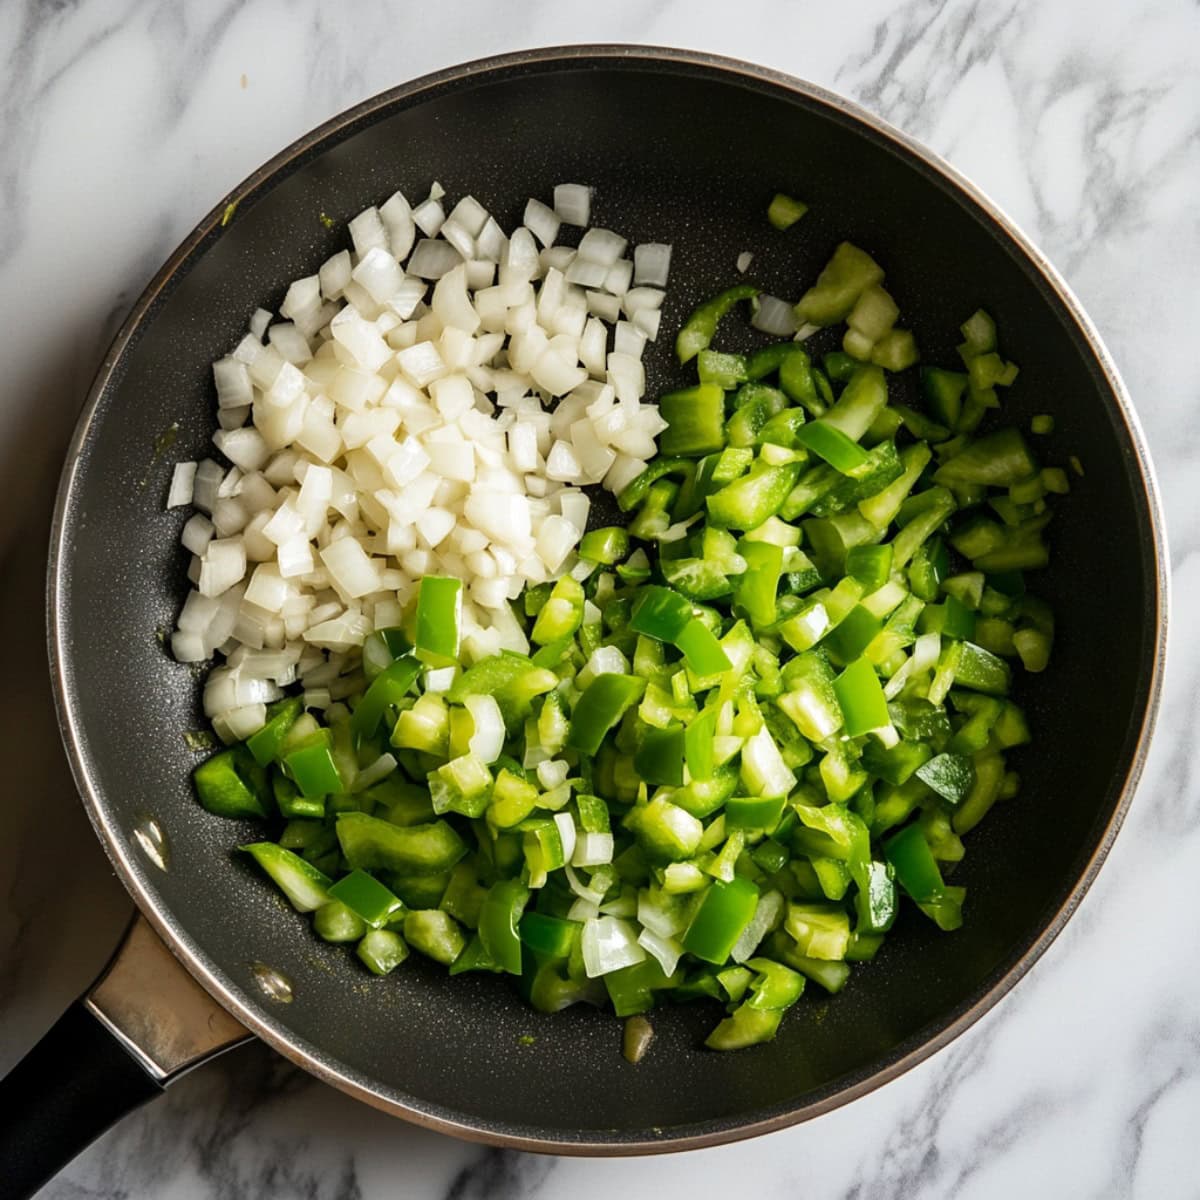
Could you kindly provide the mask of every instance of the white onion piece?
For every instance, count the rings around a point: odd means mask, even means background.
[[[674,972],[683,953],[683,946],[673,938],[664,938],[644,928],[638,936],[638,944],[657,961],[663,972],[669,976]]]
[[[797,331],[798,327],[795,317],[793,305],[776,297],[764,293],[755,298],[751,323],[753,327],[773,336],[790,337]]]
[[[772,889],[761,896],[752,918],[740,934],[731,951],[731,958],[739,964],[751,958],[764,938],[779,922],[786,904],[782,894]]]
[[[612,833],[580,833],[577,838],[573,855],[570,861],[573,866],[588,867],[603,865],[611,862],[614,854],[614,842]]]
[[[166,504],[167,509],[192,503],[194,483],[198,464],[192,461],[178,463],[174,466]]]
[[[410,253],[415,237],[415,225],[411,207],[402,193],[397,190],[379,209],[379,214],[388,234],[388,247],[392,256],[398,260],[402,260]]]
[[[555,243],[560,227],[560,219],[551,208],[535,198],[530,198],[524,211],[523,225],[536,237],[543,247],[550,247]]]
[[[598,977],[645,960],[646,952],[638,943],[634,927],[627,921],[613,916],[603,916],[586,921],[581,936],[581,946],[585,972],[589,978]]]
[[[444,210],[438,198],[432,196],[412,210],[412,217],[417,228],[429,238],[435,238],[445,220]]]
[[[587,229],[581,238],[577,252],[580,257],[608,267],[612,266],[623,254],[628,243],[626,239],[610,230],[598,228]]]
[[[499,705],[494,696],[488,695],[467,696],[464,703],[473,721],[474,731],[468,741],[468,751],[486,763],[494,763],[503,751],[505,736],[504,718]]]
[[[557,827],[562,845],[563,854],[565,862],[571,862],[575,853],[577,844],[577,833],[573,818],[570,813],[555,813],[553,819]]]
[[[585,185],[568,183],[556,185],[554,189],[554,212],[563,223],[582,227],[587,226],[590,219],[591,189]]]
[[[633,261],[633,284],[638,285],[649,285],[657,287],[665,287],[668,280],[672,248],[670,244],[652,243],[645,243],[635,247]]]
[[[738,254],[736,262],[736,268],[739,273],[745,273],[749,268],[753,260],[754,255],[748,251],[744,251]]]
[[[441,240],[423,239],[417,243],[408,264],[407,273],[420,279],[433,280],[439,279],[462,262],[462,255],[450,244]]]

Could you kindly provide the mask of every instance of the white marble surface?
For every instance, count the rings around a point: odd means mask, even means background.
[[[680,44],[757,60],[846,92],[933,146],[987,189],[1050,254],[1091,311],[1123,370],[1147,429],[1167,502],[1177,600],[1166,700],[1148,771],[1112,858],[1067,931],[1010,998],[947,1051],[870,1097],[810,1124],[749,1144],[648,1161],[553,1160],[484,1150],[411,1129],[320,1086],[257,1046],[198,1072],[96,1144],[44,1191],[46,1198],[435,1198],[655,1195],[665,1199],[736,1193],[898,1200],[948,1196],[1165,1197],[1196,1195],[1200,1106],[1200,940],[1193,897],[1200,844],[1200,793],[1192,744],[1200,666],[1200,620],[1191,589],[1200,586],[1200,400],[1194,367],[1200,249],[1195,197],[1200,180],[1200,9],[1193,0],[1026,0],[866,0],[835,6],[777,0],[486,4],[327,3],[322,0],[57,0],[7,0],[0,8],[0,325],[8,335],[1,396],[0,619],[9,647],[0,715],[7,783],[0,818],[0,1071],[10,1066],[94,973],[129,908],[76,802],[57,743],[40,645],[42,550],[56,464],[88,380],[115,325],[159,262],[219,196],[280,147],[331,114],[398,81],[468,58],[531,45],[593,40]]]

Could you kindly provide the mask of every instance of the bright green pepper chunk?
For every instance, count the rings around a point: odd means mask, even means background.
[[[573,636],[583,622],[585,599],[584,589],[580,583],[569,575],[565,575],[555,583],[547,600],[540,610],[530,635],[530,640],[542,646]]]
[[[263,818],[267,815],[266,799],[267,795],[265,774],[248,751],[239,746],[217,753],[194,769],[193,780],[201,805],[215,815],[234,818],[251,817]]]
[[[402,902],[384,885],[364,871],[356,869],[339,880],[328,889],[331,897],[342,902],[362,919],[371,928],[380,929],[403,907]]]
[[[833,682],[833,689],[844,718],[846,733],[853,738],[874,730],[890,726],[891,722],[882,686],[872,664],[865,658],[859,658],[850,664]]]
[[[669,455],[697,456],[720,450],[725,444],[725,432],[724,393],[717,383],[703,382],[693,387],[663,395],[659,401],[662,418],[668,422],[668,428],[659,435],[660,452]]]
[[[630,541],[628,532],[623,528],[616,525],[588,531],[581,540],[578,551],[580,558],[586,561],[606,565],[612,565],[626,558],[629,553]]]
[[[635,753],[635,767],[640,777],[648,783],[677,787],[682,786],[686,735],[684,726],[676,724],[664,729],[647,728],[642,744]]]
[[[526,906],[530,898],[530,889],[519,879],[500,880],[491,887],[481,909],[478,932],[484,948],[491,959],[506,973],[521,975],[521,943],[519,927]]]
[[[268,710],[268,719],[262,728],[246,740],[246,746],[259,766],[266,767],[276,759],[286,736],[303,710],[303,701],[298,697],[291,697],[274,703]]]
[[[685,598],[668,588],[653,586],[640,588],[632,610],[629,628],[634,631],[672,644],[692,619],[692,605]]]
[[[628,709],[640,699],[646,687],[646,680],[636,676],[605,673],[594,678],[576,704],[572,714],[568,745],[589,755],[595,755],[609,730],[614,727]]]
[[[697,618],[692,618],[675,639],[675,643],[683,653],[689,668],[699,676],[706,677],[729,671],[732,667],[732,662],[719,641],[707,626]]]
[[[308,798],[318,798],[345,790],[332,754],[332,735],[329,729],[322,728],[285,753],[282,762],[301,794]]]
[[[696,356],[701,350],[707,348],[715,335],[718,323],[739,301],[754,298],[760,290],[752,285],[744,284],[727,289],[698,307],[687,320],[677,336],[675,347],[679,363],[686,363]]]
[[[742,932],[753,918],[758,902],[759,890],[752,882],[739,876],[728,882],[715,881],[704,895],[682,939],[685,950],[703,960],[718,965],[725,963]]]
[[[409,691],[421,673],[422,665],[415,657],[405,655],[396,659],[377,674],[356,706],[351,719],[351,727],[355,735],[361,739],[373,737],[386,709],[399,703]]]
[[[798,444],[808,449],[844,475],[866,466],[869,461],[867,452],[837,427],[827,424],[823,418],[805,424],[796,434]]]
[[[420,581],[416,617],[415,645],[417,650],[439,659],[456,659],[459,651],[462,598],[462,581],[457,578],[426,576]]]
[[[403,872],[420,872],[430,874],[448,870],[467,853],[467,847],[457,832],[445,821],[401,827],[362,812],[348,812],[338,815],[336,827],[337,838],[343,853],[352,868],[371,870],[381,868]]]

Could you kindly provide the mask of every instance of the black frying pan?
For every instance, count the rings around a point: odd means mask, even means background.
[[[165,1080],[252,1031],[317,1076],[370,1103],[431,1128],[495,1144],[562,1153],[634,1153],[709,1145],[784,1126],[832,1108],[899,1074],[969,1026],[1028,970],[1077,905],[1114,838],[1141,767],[1158,693],[1165,634],[1165,546],[1152,476],[1137,423],[1106,351],[1060,278],[988,202],[924,149],[838,98],[761,68],[669,50],[603,47],[530,52],[441,72],[366,102],[296,143],[235,191],[236,211],[224,227],[222,201],[158,274],[115,340],[90,394],[63,474],[48,580],[50,643],[64,737],[84,802],[117,871],[144,914],[110,976],[76,1006],[0,1089],[4,1112],[22,1111],[0,1135],[3,1186],[20,1195]],[[180,733],[203,725],[197,676],[164,653],[155,632],[171,627],[185,588],[180,514],[161,510],[171,460],[207,454],[215,414],[207,364],[233,346],[255,306],[277,307],[285,286],[345,243],[344,221],[398,186],[416,198],[437,178],[456,196],[470,191],[511,226],[529,195],[546,196],[557,181],[583,181],[596,187],[595,218],[634,239],[672,241],[675,253],[665,327],[732,278],[739,251],[756,253],[750,277],[778,295],[794,296],[846,236],[886,263],[891,287],[930,361],[952,361],[958,322],[986,303],[1023,375],[1005,405],[1016,422],[1050,410],[1057,422],[1048,457],[1077,454],[1087,467],[1052,529],[1056,555],[1042,586],[1061,616],[1054,665],[1023,690],[1039,740],[1014,760],[1025,786],[975,833],[961,875],[971,897],[967,927],[950,937],[913,916],[837,998],[804,1000],[772,1046],[721,1056],[698,1048],[714,1014],[683,1008],[655,1014],[658,1041],[636,1068],[619,1055],[620,1023],[590,1010],[536,1015],[503,980],[411,965],[384,981],[371,981],[342,948],[323,944],[231,849],[254,831],[202,812],[187,778],[196,760]],[[777,188],[805,197],[811,210],[786,238],[765,223],[765,203]],[[666,338],[649,357],[652,388],[676,379]],[[183,975],[152,927],[206,991]]]

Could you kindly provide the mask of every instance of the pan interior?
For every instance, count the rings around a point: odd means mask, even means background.
[[[1069,896],[1118,805],[1152,687],[1155,562],[1149,508],[1131,440],[1106,381],[1064,305],[1016,248],[933,168],[823,101],[709,66],[638,56],[504,68],[389,102],[300,153],[242,200],[232,223],[197,246],[154,300],[98,400],[67,499],[61,547],[59,627],[65,702],[97,819],[113,834],[119,865],[205,971],[284,1043],[388,1106],[494,1137],[611,1144],[714,1134],[796,1110],[870,1076],[946,1027],[1033,944]],[[949,937],[909,912],[882,953],[831,1000],[813,984],[772,1047],[721,1056],[698,1049],[715,1010],[678,1008],[656,1014],[657,1044],[636,1069],[620,1058],[620,1022],[589,1010],[539,1016],[502,980],[410,965],[382,982],[369,977],[345,949],[326,945],[231,850],[255,830],[207,815],[195,804],[187,777],[196,760],[182,732],[203,727],[198,675],[173,661],[160,645],[185,593],[186,556],[177,541],[184,514],[162,510],[171,461],[208,454],[215,407],[207,364],[233,347],[257,305],[277,308],[287,284],[345,245],[344,221],[398,187],[418,199],[437,178],[453,197],[470,191],[511,228],[526,201],[570,180],[595,187],[594,220],[639,241],[670,241],[675,248],[664,330],[671,331],[692,303],[736,279],[738,252],[753,251],[752,279],[778,295],[794,298],[844,237],[877,256],[928,361],[953,363],[958,324],[982,303],[998,318],[1006,351],[1023,369],[1006,402],[1006,417],[1024,425],[1034,412],[1053,412],[1057,432],[1043,444],[1049,462],[1077,454],[1087,469],[1052,526],[1054,561],[1040,585],[1060,616],[1053,666],[1021,689],[1038,741],[1012,757],[1024,789],[972,834],[958,881],[970,889],[966,928]],[[132,831],[148,815],[161,822],[171,847],[165,874],[133,849]],[[766,225],[765,204],[777,189],[804,197],[811,211],[785,236]],[[253,963],[267,963],[289,977],[295,997],[286,1005],[267,1000],[254,985]],[[652,388],[680,380],[665,336],[648,356]]]

